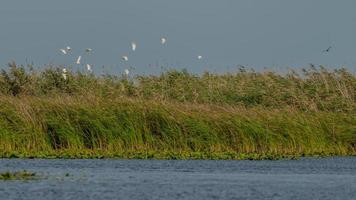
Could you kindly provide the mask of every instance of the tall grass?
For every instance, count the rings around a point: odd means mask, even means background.
[[[90,157],[167,158],[219,158],[223,159],[252,158],[273,158],[277,156],[322,155],[354,155],[356,151],[356,112],[355,108],[356,76],[343,69],[332,71],[322,68],[311,67],[300,74],[293,72],[283,75],[272,72],[258,72],[242,70],[238,72],[220,75],[208,73],[196,75],[183,71],[169,71],[157,76],[139,76],[131,79],[117,76],[101,76],[87,75],[79,72],[69,73],[66,80],[62,77],[60,68],[48,68],[39,72],[11,63],[8,70],[3,70],[0,77],[0,154],[4,157],[18,156],[33,157]]]

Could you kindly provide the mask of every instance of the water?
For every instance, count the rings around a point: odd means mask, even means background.
[[[62,200],[71,199],[81,200],[100,199],[163,199],[167,200],[176,199],[192,199],[196,200],[219,199],[305,199],[342,200],[355,199],[356,193],[356,157],[333,158],[269,161],[169,161],[147,160],[35,160],[5,159],[0,161],[0,171],[30,170],[42,176],[41,180],[23,181],[0,181],[0,199],[12,200],[33,199],[41,200],[52,199],[58,199]]]
[[[221,72],[236,70],[238,64],[259,68],[268,67],[278,67],[278,68],[307,66],[311,63],[336,67],[345,66],[354,71],[356,64],[356,21],[356,0],[301,0],[295,1],[273,0],[266,1],[250,0],[182,0],[178,1],[156,0],[107,0],[103,1],[91,0],[63,0],[59,1],[37,0],[25,1],[1,0],[0,13],[0,66],[4,66],[8,61],[15,60],[19,63],[34,63],[41,66],[49,63],[74,65],[76,58],[83,54],[84,48],[93,48],[93,54],[89,56],[83,55],[82,62],[92,64],[94,72],[101,73],[103,65],[106,66],[105,71],[111,73],[119,73],[131,66],[135,68],[131,73],[151,73],[161,70],[150,65],[172,66],[180,69],[187,68],[193,72],[201,72],[205,70]],[[65,47],[69,44],[73,49],[71,55],[63,56],[58,50]],[[137,51],[133,53],[130,49],[130,41],[136,41],[138,45]],[[168,41],[166,46],[160,45],[160,36],[166,36]],[[129,61],[124,63],[121,59],[123,55],[129,55]],[[321,51],[330,46],[334,46],[328,54]],[[204,59],[198,60],[197,55],[202,55]]]

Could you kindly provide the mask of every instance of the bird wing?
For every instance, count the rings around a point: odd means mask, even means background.
[[[332,48],[332,46],[329,46],[328,48],[322,51],[323,52],[329,52]]]
[[[81,57],[80,55],[77,59],[76,64],[80,64],[81,58]]]
[[[64,54],[67,54],[66,50],[62,49],[59,50]]]

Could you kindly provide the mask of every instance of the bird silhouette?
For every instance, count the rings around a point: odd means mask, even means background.
[[[329,47],[321,52],[325,53],[329,52],[332,48],[332,46],[329,46]]]

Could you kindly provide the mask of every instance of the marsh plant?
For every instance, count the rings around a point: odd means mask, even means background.
[[[31,180],[35,178],[36,177],[36,173],[26,171],[25,169],[24,171],[12,172],[6,172],[0,173],[0,180],[6,181],[13,180]]]
[[[356,147],[356,76],[345,69],[329,70],[323,67],[312,66],[298,73],[294,71],[285,74],[269,71],[257,72],[251,69],[241,68],[234,73],[214,74],[208,72],[198,75],[183,71],[167,71],[157,75],[132,77],[109,75],[99,76],[68,70],[66,79],[62,78],[62,67],[50,67],[37,72],[30,66],[21,66],[11,63],[8,69],[2,71],[0,78],[0,151],[2,157],[60,157],[81,158],[86,157],[165,158],[254,159],[310,155],[355,155]]]

